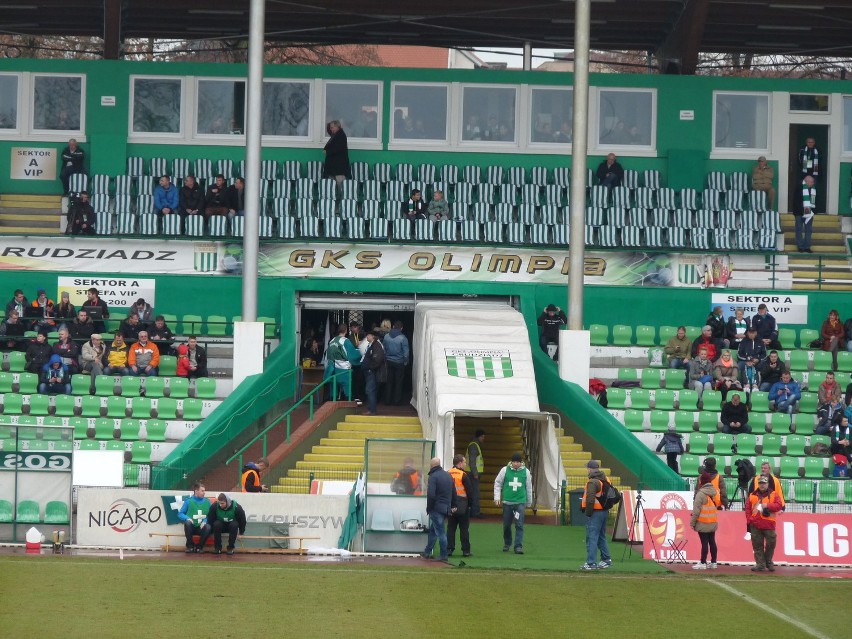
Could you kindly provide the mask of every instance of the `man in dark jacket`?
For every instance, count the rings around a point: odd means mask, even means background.
[[[779,381],[786,368],[784,362],[780,359],[776,350],[769,351],[769,356],[758,365],[758,370],[760,382],[760,391],[764,392],[768,392],[772,385]]]
[[[77,174],[84,173],[84,151],[79,147],[76,139],[70,139],[67,147],[62,151],[61,158],[62,166],[60,176],[63,186],[63,192],[66,196],[69,192],[69,182],[71,174]]]
[[[165,322],[164,316],[158,314],[152,326],[148,327],[149,336],[150,340],[156,344],[161,354],[168,354],[171,350],[172,345],[174,341],[174,334]]]
[[[205,217],[216,215],[226,216],[228,212],[225,180],[224,175],[220,174],[215,176],[215,182],[208,189],[205,197],[204,212]]]
[[[106,302],[99,297],[99,292],[97,288],[91,287],[87,293],[88,298],[84,306],[87,307],[95,307],[100,310],[100,315],[104,320],[110,317],[108,308]],[[105,323],[95,317],[93,318],[95,332],[101,333],[105,333]]]
[[[431,559],[436,540],[439,544],[439,561],[448,562],[447,538],[445,524],[447,518],[455,511],[457,497],[453,479],[450,474],[441,467],[441,461],[438,457],[431,459],[428,481],[426,510],[429,517],[429,528],[426,547],[421,555],[423,559]]]
[[[730,343],[726,336],[726,323],[721,306],[716,306],[708,316],[705,323],[711,327],[711,336],[714,341],[723,348],[729,347]]]
[[[72,339],[76,340],[79,344],[85,341],[88,341],[95,332],[94,323],[89,319],[87,311],[83,310],[79,310],[75,321],[69,325],[69,333]]]
[[[752,317],[751,321],[757,332],[757,337],[763,341],[767,349],[774,349],[779,350],[783,348],[778,341],[778,332],[776,322],[774,317],[768,313],[768,308],[766,304],[762,303],[758,306],[758,313]]]
[[[0,323],[0,337],[3,337],[0,341],[0,350],[11,351],[25,351],[27,344],[23,338],[26,330],[25,324],[20,320],[18,312],[15,310],[8,311],[6,319]]]
[[[27,363],[26,370],[36,374],[40,374],[43,368],[49,361],[53,353],[52,346],[47,342],[45,333],[38,333],[37,337],[28,345],[25,355]]]
[[[600,163],[596,173],[600,185],[610,188],[620,186],[623,180],[624,171],[622,167],[617,161],[614,153],[610,153],[604,161]]]
[[[752,372],[756,372],[759,365],[766,357],[766,348],[762,340],[757,338],[757,332],[755,327],[749,326],[746,332],[746,337],[740,342],[737,353],[738,366],[742,375],[744,376],[744,384],[747,390],[753,391],[758,389],[750,387],[757,384],[757,379],[755,375],[750,379],[746,373],[747,369],[752,369]]]
[[[339,186],[346,179],[351,178],[347,136],[338,120],[333,120],[327,124],[327,131],[330,137],[324,147],[325,159],[324,170],[326,178],[334,178]]]
[[[190,367],[187,377],[190,379],[208,376],[207,363],[207,357],[205,349],[197,344],[197,337],[194,335],[190,335],[187,342]]]
[[[742,403],[740,397],[740,393],[733,393],[731,401],[723,403],[720,419],[722,426],[722,431],[727,434],[751,433],[752,429],[748,422],[748,412],[746,404]]]
[[[369,345],[365,353],[362,364],[362,369],[365,381],[365,391],[367,402],[367,415],[377,415],[377,401],[379,385],[385,382],[387,373],[385,351],[381,342],[374,331],[369,331],[366,336],[367,341]]]
[[[244,216],[245,212],[245,181],[241,176],[235,179],[234,184],[228,187],[226,191],[226,198],[228,210],[228,217],[232,218],[235,216]]]
[[[472,486],[470,475],[464,469],[466,462],[464,455],[456,454],[453,460],[453,467],[448,471],[454,482],[457,498],[455,511],[451,513],[448,526],[448,556],[452,556],[455,548],[455,535],[457,527],[460,532],[461,549],[464,557],[471,557],[471,551],[469,535],[469,527],[470,521],[468,496],[472,493]]]
[[[184,183],[179,192],[179,201],[178,212],[182,219],[189,215],[196,215],[204,213],[204,206],[205,200],[204,195],[194,176],[190,175],[184,178]]]
[[[228,544],[226,550],[226,555],[233,555],[236,540],[239,535],[245,534],[246,525],[247,521],[245,511],[239,504],[223,493],[220,493],[216,502],[211,505],[207,515],[206,524],[203,528],[200,543],[202,549],[211,532],[214,538],[214,554],[222,554],[222,531],[228,531]]]
[[[539,342],[542,350],[547,354],[547,347],[548,343],[555,342],[558,346],[560,326],[567,324],[567,316],[561,309],[553,304],[549,304],[544,310],[538,318],[537,323],[542,329]],[[558,347],[555,353],[553,359],[558,359]]]
[[[119,330],[128,344],[138,341],[139,333],[146,328],[141,324],[138,313],[134,310],[129,314],[127,318],[120,323],[118,331]]]
[[[385,393],[385,405],[396,405],[402,403],[402,393],[404,384],[405,368],[409,363],[410,347],[408,339],[403,332],[403,323],[397,320],[393,323],[393,327],[389,333],[385,335],[382,341],[386,357],[388,372]]]
[[[89,201],[89,196],[87,191],[82,191],[76,201],[69,208],[67,220],[66,234],[77,235],[83,234],[88,235],[95,235],[95,212]]]

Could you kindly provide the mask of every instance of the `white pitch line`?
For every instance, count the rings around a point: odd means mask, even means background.
[[[710,579],[706,579],[707,582],[715,585],[744,600],[762,611],[767,612],[787,623],[792,625],[809,635],[818,639],[830,639],[826,636],[816,631],[812,628],[799,620],[784,614],[770,607],[765,605],[752,597],[723,582]]]

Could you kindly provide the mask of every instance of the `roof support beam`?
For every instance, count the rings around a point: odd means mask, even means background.
[[[661,73],[672,73],[688,75],[695,75],[700,51],[710,6],[710,0],[684,0],[682,10],[675,22],[673,29],[663,43],[657,48],[656,55]]]
[[[104,0],[104,17],[103,36],[104,44],[103,59],[118,60],[121,54],[121,27],[122,5],[121,0]]]

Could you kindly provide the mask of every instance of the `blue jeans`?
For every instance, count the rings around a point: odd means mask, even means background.
[[[130,367],[128,370],[130,376],[158,376],[158,369],[152,366],[149,372],[145,372],[145,367],[137,367],[137,371],[135,373]]]
[[[795,398],[791,398],[789,399],[781,400],[774,402],[775,408],[776,411],[785,413],[792,414],[796,404],[799,401]]]
[[[365,382],[365,390],[368,412],[373,413],[377,413],[377,402],[378,384],[375,371],[366,369],[363,371]]]
[[[611,558],[606,537],[606,526],[608,515],[608,510],[595,510],[586,523],[586,540],[587,564],[598,564],[596,557],[598,549],[600,550],[601,560],[610,561]]]
[[[669,362],[668,368],[673,369],[684,369],[688,368],[688,360],[684,360],[683,358],[672,358]]]
[[[797,247],[800,251],[811,247],[811,237],[813,225],[813,217],[809,223],[804,222],[803,216],[799,215],[794,216],[795,222],[795,236]]]
[[[514,521],[515,527],[515,536],[514,547],[519,548],[523,546],[525,510],[525,504],[511,504],[503,503],[503,530],[504,546],[512,546],[512,524]]]
[[[440,558],[444,561],[448,556],[446,526],[445,528],[446,515],[439,513],[433,512],[429,514],[429,528],[427,536],[427,542],[424,554],[431,556],[436,540],[439,544]]]

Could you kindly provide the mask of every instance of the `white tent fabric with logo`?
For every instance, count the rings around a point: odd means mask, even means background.
[[[415,332],[413,340],[413,402],[422,423],[424,438],[435,440],[438,453],[447,468],[454,453],[454,415],[466,414],[487,417],[520,417],[531,423],[541,423],[541,428],[530,429],[528,437],[535,437],[538,441],[528,443],[538,451],[540,462],[535,479],[538,506],[554,508],[559,483],[564,473],[559,457],[558,444],[550,417],[540,411],[528,330],[520,313],[504,305],[479,305],[466,309],[460,304],[424,303],[417,305],[415,312]],[[483,486],[483,498],[487,499],[488,489]]]

